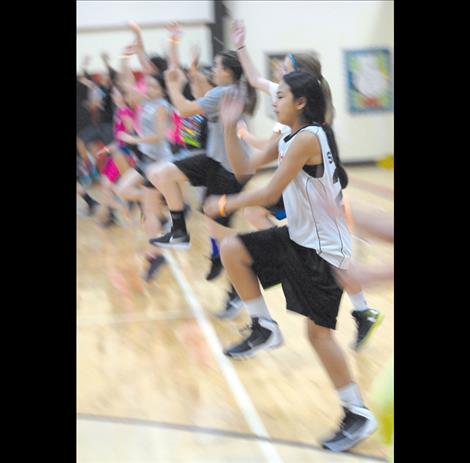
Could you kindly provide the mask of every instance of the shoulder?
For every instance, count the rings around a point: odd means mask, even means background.
[[[301,131],[294,137],[288,150],[292,154],[293,154],[307,158],[312,160],[316,160],[321,154],[321,148],[319,140],[316,132],[312,130],[307,130],[305,129]]]

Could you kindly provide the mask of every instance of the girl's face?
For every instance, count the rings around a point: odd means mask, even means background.
[[[222,57],[219,55],[217,55],[214,60],[214,63],[212,69],[213,80],[216,85],[219,86],[231,84],[233,80],[231,72],[223,67],[222,62]]]
[[[146,76],[145,78],[145,82],[146,88],[145,95],[147,99],[152,100],[163,96],[163,92],[159,82],[152,77],[150,76]]]
[[[281,79],[277,92],[277,100],[273,104],[274,114],[275,112],[278,122],[279,122],[290,127],[296,122],[300,115],[303,105],[304,105],[301,99],[295,100],[288,85]]]

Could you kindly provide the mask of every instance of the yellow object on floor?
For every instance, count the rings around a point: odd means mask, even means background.
[[[371,408],[378,419],[379,431],[381,439],[389,448],[388,462],[393,463],[394,435],[394,360],[393,355],[380,374],[375,380],[372,387],[372,397]]]
[[[377,161],[377,166],[387,169],[393,169],[394,167],[394,156],[395,155],[391,154]]]

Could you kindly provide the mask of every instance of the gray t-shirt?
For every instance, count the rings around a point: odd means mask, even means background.
[[[162,98],[158,98],[154,100],[143,100],[141,106],[140,119],[141,135],[144,136],[154,135],[157,131],[156,122],[156,113],[160,107],[164,107],[168,112],[168,117],[170,118],[171,111],[170,104]],[[139,150],[143,153],[156,161],[171,160],[172,156],[170,146],[166,138],[156,143],[150,144],[138,144]]]
[[[219,120],[219,106],[222,96],[226,93],[236,88],[235,84],[215,87],[206,93],[203,97],[196,100],[196,102],[204,111],[208,120],[207,156],[218,162],[227,170],[233,174],[233,170],[228,158],[224,142],[224,130],[223,125]],[[250,148],[243,140],[239,140],[243,150],[248,155],[250,155]]]

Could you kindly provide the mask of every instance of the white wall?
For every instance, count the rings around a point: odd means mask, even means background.
[[[177,1],[107,1],[77,1],[77,27],[81,29],[101,27],[118,27],[126,24],[128,20],[133,20],[143,25],[147,24],[164,23],[177,20],[183,22],[187,21],[208,23],[213,21],[213,6],[211,0],[185,1],[181,0]]]
[[[100,52],[105,51],[109,53],[112,66],[119,66],[119,56],[125,47],[133,42],[133,35],[131,31],[104,31],[102,32],[89,32],[77,34],[77,47],[76,62],[78,70],[85,55],[89,55],[93,58],[89,68],[93,72],[100,72],[105,69],[100,57]],[[191,48],[192,44],[198,44],[201,49],[201,62],[205,64],[212,64],[212,51],[210,33],[209,29],[205,26],[198,26],[184,27],[184,33],[179,48],[179,53],[180,59],[183,64],[189,64],[191,57]],[[156,53],[162,55],[166,55],[168,33],[163,27],[152,27],[141,30],[145,47],[148,53]],[[130,64],[133,69],[140,69],[136,56],[131,58]]]
[[[347,97],[347,83],[343,51],[347,50],[374,47],[390,48],[393,57],[394,34],[393,29],[393,1],[276,1],[270,2],[249,0],[251,1],[227,1],[226,4],[234,18],[244,19],[247,30],[247,37],[246,41],[251,57],[263,75],[267,76],[266,60],[265,53],[272,52],[315,50],[319,53],[324,75],[331,87],[336,113],[334,126],[342,160],[348,161],[377,159],[394,152],[393,139],[393,112],[362,114],[352,114],[348,112]],[[251,126],[256,134],[269,136],[273,124],[266,114],[266,96],[260,96],[261,100]],[[226,44],[231,47],[229,28],[227,23],[226,34]]]
[[[103,50],[109,53],[112,66],[119,66],[119,56],[126,45],[132,44],[133,36],[127,26],[128,20],[135,20],[142,28],[142,33],[146,49],[150,53],[164,54],[167,46],[167,32],[164,26],[171,21],[177,20],[183,24],[184,34],[180,47],[180,58],[182,62],[189,64],[192,44],[198,44],[202,48],[201,61],[208,64],[212,62],[210,31],[205,24],[213,22],[213,5],[211,0],[200,0],[196,1],[77,1],[77,71],[85,55],[89,55],[93,58],[89,69],[93,72],[100,72],[105,69],[99,55]],[[132,68],[139,69],[138,61],[134,56],[130,63]]]
[[[393,54],[393,1],[242,1],[225,1],[233,17],[243,19],[247,28],[247,45],[253,60],[263,74],[267,76],[265,53],[272,52],[316,50],[320,55],[324,74],[331,86],[336,112],[335,129],[342,159],[351,161],[378,159],[393,152],[393,112],[362,114],[349,114],[347,103],[347,84],[343,51],[348,50],[375,47],[389,48]],[[161,25],[155,25],[162,20],[178,19],[192,21],[206,17],[212,10],[212,1],[166,2],[78,2],[77,7],[78,18],[82,27],[87,25],[120,26],[109,30],[104,29],[100,32],[86,32],[80,28],[77,34],[77,70],[85,54],[92,55],[91,72],[97,72],[105,70],[98,55],[103,51],[107,51],[111,57],[112,64],[116,66],[122,49],[132,41],[131,31],[123,29],[126,19],[145,19],[148,26],[143,28],[143,38],[148,51],[162,54],[167,44],[166,31]],[[183,26],[184,34],[180,44],[180,56],[183,63],[189,63],[191,43],[198,43],[202,50],[202,61],[208,64],[212,62],[210,33],[207,27],[193,22],[190,26]],[[259,94],[261,100],[256,114],[250,126],[259,136],[269,136],[273,124],[266,114],[266,97]],[[228,21],[226,29],[226,45],[231,47]],[[110,16],[105,13],[113,3],[114,13]],[[138,69],[137,59],[133,58],[130,65]]]

